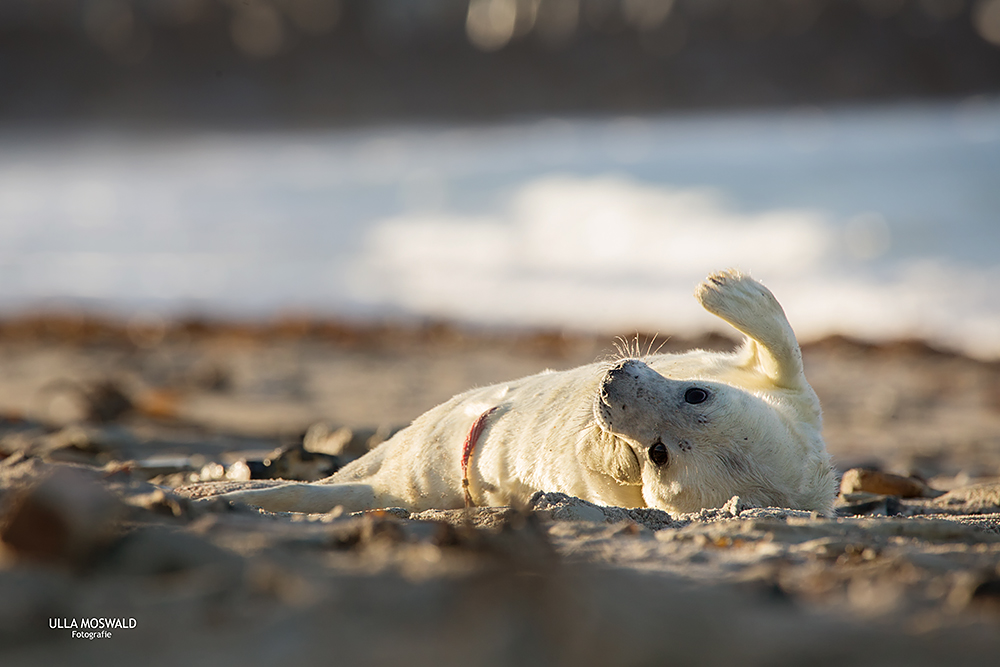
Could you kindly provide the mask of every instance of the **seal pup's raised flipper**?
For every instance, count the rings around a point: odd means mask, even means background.
[[[801,350],[794,333],[781,306],[771,292],[759,282],[735,270],[728,270],[712,274],[697,287],[695,294],[705,309],[721,318],[748,337],[739,359],[739,365],[744,369],[761,373],[778,387],[797,389],[807,385],[803,370]]]

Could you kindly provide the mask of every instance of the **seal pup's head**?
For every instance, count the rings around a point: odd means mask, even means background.
[[[829,512],[833,501],[833,480],[825,450],[818,434],[782,414],[779,401],[764,393],[759,395],[719,382],[696,379],[669,379],[637,359],[624,359],[609,367],[601,380],[593,408],[594,419],[603,433],[628,446],[619,448],[624,456],[635,456],[644,500],[648,506],[676,512],[693,512],[702,508],[723,506],[734,494],[757,506],[789,507]]]

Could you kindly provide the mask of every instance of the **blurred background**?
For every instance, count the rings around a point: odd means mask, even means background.
[[[292,314],[362,321],[446,320],[467,325],[692,335],[721,327],[690,298],[694,285],[710,271],[732,266],[747,270],[773,288],[803,339],[838,333],[873,339],[920,338],[986,359],[1000,355],[1000,0],[4,0],[0,5],[0,318],[33,312],[81,311],[143,321],[182,316],[262,319]]]

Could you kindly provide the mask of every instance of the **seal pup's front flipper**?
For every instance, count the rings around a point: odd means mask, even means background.
[[[755,370],[766,376],[777,387],[789,389],[801,389],[808,386],[804,376],[801,351],[798,342],[781,306],[771,292],[759,282],[734,269],[712,274],[697,287],[695,295],[705,309],[721,318],[748,337],[739,360],[739,365],[746,370]]]

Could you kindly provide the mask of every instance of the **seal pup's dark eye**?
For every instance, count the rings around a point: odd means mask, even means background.
[[[658,441],[649,448],[648,453],[651,462],[658,467],[664,466],[669,460],[669,453],[667,447],[660,441]]]
[[[687,390],[684,396],[685,401],[690,404],[699,404],[705,401],[709,396],[708,392],[700,388],[694,387]]]

